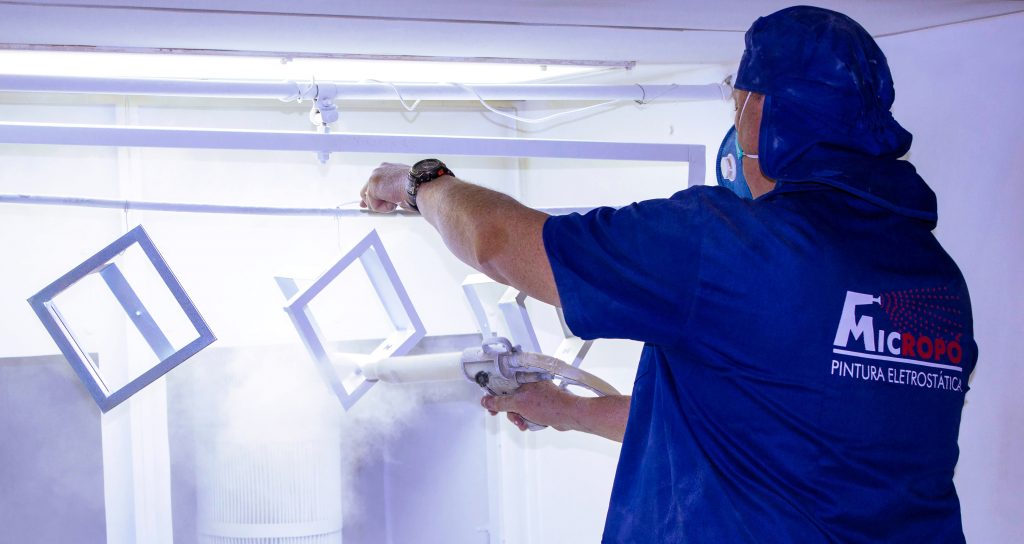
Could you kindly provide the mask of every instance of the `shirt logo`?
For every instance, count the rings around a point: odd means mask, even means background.
[[[962,327],[960,323],[959,297],[953,295],[943,288],[922,288],[876,295],[847,291],[843,309],[839,319],[833,346],[833,356],[844,356],[877,361],[869,363],[851,362],[845,357],[832,359],[832,375],[914,385],[938,389],[961,390],[963,349],[960,343]],[[940,370],[918,370],[922,367]]]

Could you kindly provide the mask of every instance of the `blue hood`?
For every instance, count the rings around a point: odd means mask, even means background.
[[[935,195],[909,162],[897,160],[909,151],[913,136],[894,119],[890,111],[895,97],[892,77],[884,54],[864,28],[843,14],[815,7],[795,6],[758,19],[746,34],[745,47],[734,87],[766,95],[759,138],[760,167],[765,175],[777,181],[776,191],[798,190],[799,184],[818,183],[833,186],[898,213],[934,224],[937,220]]]

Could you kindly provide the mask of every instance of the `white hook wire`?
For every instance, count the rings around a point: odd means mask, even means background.
[[[412,105],[408,105],[398,88],[394,83],[371,79],[367,79],[362,82],[367,82],[390,86],[397,96],[400,103],[406,111],[413,112],[422,101],[422,99],[416,100]]]
[[[561,112],[538,118],[525,118],[497,110],[491,106],[471,87],[460,83],[448,82],[449,84],[471,92],[486,109],[496,114],[510,119],[529,124],[542,123],[561,117],[611,105],[622,101],[620,99],[616,99],[596,104],[573,110]]]

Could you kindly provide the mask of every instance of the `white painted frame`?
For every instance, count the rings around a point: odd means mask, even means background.
[[[366,272],[378,298],[384,307],[394,331],[374,349],[369,358],[374,359],[405,355],[426,335],[426,331],[376,231],[372,230],[355,246],[305,289],[300,290],[294,278],[277,277],[277,283],[288,300],[284,307],[321,375],[345,409],[350,409],[376,382],[366,380],[361,374],[354,372],[346,376],[339,376],[333,361],[339,357],[358,359],[367,357],[362,354],[344,354],[331,351],[309,307],[310,302],[340,276],[343,271],[358,261]]]

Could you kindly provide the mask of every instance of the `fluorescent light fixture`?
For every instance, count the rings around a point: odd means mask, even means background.
[[[61,351],[87,388],[103,412],[109,411],[215,341],[215,337],[141,225],[136,227],[28,299],[29,303]],[[96,361],[89,355],[54,301],[56,297],[93,273],[100,276],[149,347],[157,357],[158,362],[120,388],[113,387],[104,378]],[[144,304],[120,268],[112,261],[136,245],[140,248],[195,330],[198,336],[179,349],[175,349],[174,344]]]
[[[426,60],[384,60],[333,58],[265,57],[241,55],[208,55],[63,51],[0,50],[0,74],[109,78],[156,79],[199,79],[265,81],[303,81],[356,82],[375,80],[396,83],[438,83],[455,82],[467,84],[507,84],[548,81],[582,75],[616,68],[602,65],[544,64]]]
[[[377,382],[365,380],[359,370],[360,364],[373,360],[405,355],[425,336],[426,331],[377,233],[375,229],[305,289],[300,289],[294,278],[276,277],[278,285],[288,300],[284,308],[322,376],[347,411]],[[346,270],[358,261],[362,265],[379,300],[385,309],[393,331],[369,355],[332,352],[310,308],[310,303]],[[353,312],[359,312],[360,308],[353,308]]]

